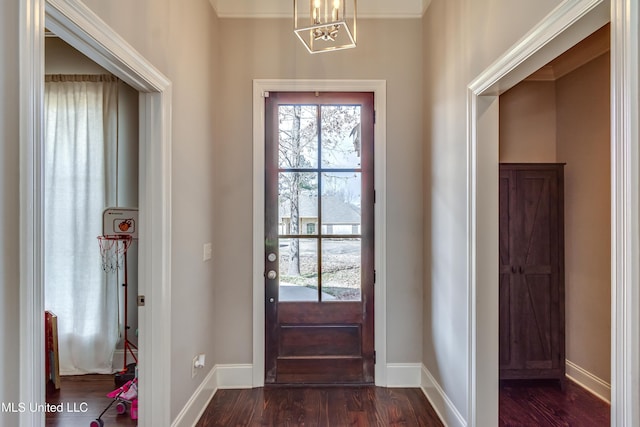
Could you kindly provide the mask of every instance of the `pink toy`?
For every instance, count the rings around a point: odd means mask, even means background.
[[[116,410],[119,415],[126,414],[128,404],[130,407],[130,417],[134,420],[138,418],[138,409],[137,386],[137,378],[134,378],[116,389],[108,393],[106,396],[114,400],[107,406],[97,419],[90,422],[90,427],[104,427],[104,422],[101,418],[114,403],[116,404]]]
[[[107,397],[111,398],[115,398],[119,396],[120,394],[125,392],[129,389],[132,384],[134,380],[130,380],[120,387],[112,391],[107,394]]]

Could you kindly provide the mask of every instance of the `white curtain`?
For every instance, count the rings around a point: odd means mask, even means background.
[[[113,202],[113,190],[115,179],[114,166],[117,147],[117,80],[110,76],[47,76],[45,86],[45,308],[57,314],[60,368],[61,375],[74,375],[88,373],[112,373],[112,359],[118,336],[118,281],[102,270],[97,236],[102,234],[102,211]]]

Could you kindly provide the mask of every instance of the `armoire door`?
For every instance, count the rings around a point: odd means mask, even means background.
[[[500,282],[499,286],[500,308],[499,318],[500,338],[500,379],[533,378],[564,378],[564,310],[563,175],[563,164],[501,164],[499,189],[500,199],[500,223],[499,234]]]

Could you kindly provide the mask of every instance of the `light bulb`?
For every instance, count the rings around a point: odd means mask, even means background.
[[[316,8],[320,8],[321,6],[321,0],[315,0],[314,3],[314,7]]]
[[[334,1],[333,5],[335,9],[339,9],[340,7],[340,0],[334,0]]]

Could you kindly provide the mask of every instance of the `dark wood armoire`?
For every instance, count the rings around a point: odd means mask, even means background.
[[[501,163],[499,177],[499,357],[500,379],[558,379],[564,387],[565,362],[564,251],[563,164],[513,164]]]

